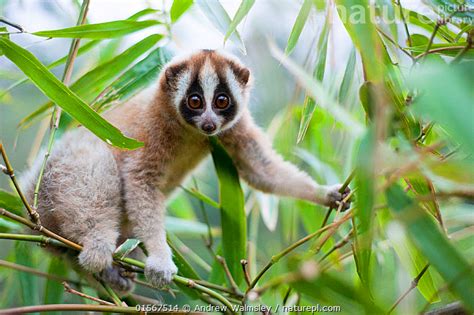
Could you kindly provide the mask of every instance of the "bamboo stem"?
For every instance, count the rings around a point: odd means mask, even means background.
[[[428,263],[413,280],[411,283],[410,287],[402,294],[392,306],[388,312],[387,315],[388,315],[393,312],[393,311],[401,302],[411,291],[417,287],[420,280],[423,276],[429,267],[431,265]]]
[[[65,291],[71,294],[77,295],[83,298],[91,300],[98,303],[102,305],[105,305],[114,306],[115,304],[109,302],[86,294],[82,292],[78,291],[74,289],[65,281],[62,282],[62,283],[64,287]]]
[[[14,170],[11,164],[4,148],[3,143],[0,142],[0,152],[4,161],[5,167],[1,170],[9,176],[21,200],[25,206],[29,214],[31,220],[36,224],[40,225],[41,223],[39,218],[39,214],[30,206],[17,181],[15,175]]]

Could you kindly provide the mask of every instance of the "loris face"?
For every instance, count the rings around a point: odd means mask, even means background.
[[[164,74],[167,88],[178,115],[183,122],[193,127],[198,131],[206,135],[217,135],[220,131],[230,128],[238,119],[248,100],[250,72],[235,58],[210,50],[202,50],[184,59],[172,61],[166,68]]]

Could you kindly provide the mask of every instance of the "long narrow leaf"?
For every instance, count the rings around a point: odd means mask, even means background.
[[[213,160],[219,180],[219,192],[221,216],[222,239],[223,245],[223,254],[229,267],[231,273],[236,282],[240,283],[243,278],[241,267],[240,260],[246,258],[246,227],[245,204],[243,192],[240,183],[238,173],[230,157],[221,145],[213,137],[211,140]]]
[[[170,14],[171,22],[174,23],[190,8],[193,3],[193,0],[174,0],[170,10]]]
[[[140,147],[142,143],[126,137],[117,129],[96,113],[80,98],[60,81],[32,54],[9,40],[4,38],[0,38],[0,48],[6,56],[22,70],[34,83],[42,92],[74,118],[97,136],[109,144],[120,148],[133,149]]]
[[[143,54],[155,45],[162,37],[162,35],[155,34],[147,37],[129,48],[109,61],[99,65],[85,74],[70,86],[70,89],[74,92],[86,102],[91,102],[103,91],[107,84],[139,58]],[[30,123],[35,118],[40,116],[52,106],[52,102],[50,102],[42,106],[26,117],[20,122],[20,126],[24,126]]]
[[[16,214],[21,215],[23,208],[23,204],[19,197],[16,195],[10,192],[0,189],[0,208],[3,208]]]
[[[208,19],[222,34],[226,34],[231,24],[231,20],[228,14],[223,7],[219,1],[214,1],[196,0],[196,3],[204,14]],[[243,53],[246,54],[246,49],[244,44],[241,38],[239,33],[235,30],[229,38],[235,44],[236,44]]]
[[[100,98],[96,99],[92,107],[96,109],[102,108],[108,104],[117,101],[123,101],[133,96],[146,87],[157,77],[165,63],[169,61],[172,56],[162,48],[157,48],[150,53],[149,55],[129,69],[100,93]]]
[[[324,26],[322,30],[318,41],[317,48],[317,60],[314,71],[313,75],[317,81],[323,82],[326,65],[327,47],[328,43],[329,27],[331,23],[328,17]],[[313,115],[316,108],[316,102],[313,97],[306,96],[304,106],[297,138],[297,143],[299,143],[304,137],[311,121]]]
[[[137,21],[125,20],[117,21],[94,24],[88,24],[55,30],[40,31],[32,33],[34,35],[43,37],[64,38],[79,38],[102,39],[120,37],[153,26],[160,24],[160,22],[156,20]]]
[[[399,185],[395,184],[387,188],[386,195],[388,204],[396,216],[405,226],[409,237],[418,249],[422,252],[429,262],[440,274],[449,285],[450,288],[463,300],[464,304],[470,312],[474,312],[474,273],[472,267],[457,251],[443,234],[438,227],[428,215],[418,207],[412,199],[410,199]]]
[[[299,12],[292,29],[289,37],[285,51],[285,54],[290,54],[294,49],[297,43],[310,12],[312,4],[312,0],[304,0],[303,4]]]
[[[278,60],[293,74],[312,97],[316,99],[321,108],[326,110],[333,115],[335,119],[341,122],[346,128],[351,130],[351,134],[357,137],[364,131],[364,127],[348,113],[345,109],[340,106],[335,99],[319,81],[317,81],[309,75],[301,68],[275,47],[275,45],[271,43],[270,48],[272,55]]]
[[[245,16],[246,16],[254,4],[256,0],[242,0],[242,1],[232,21],[226,34],[225,35],[224,41],[225,41],[231,36]]]

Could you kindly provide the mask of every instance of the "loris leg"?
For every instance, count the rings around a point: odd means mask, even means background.
[[[74,238],[83,245],[83,249],[78,256],[79,264],[88,271],[93,272],[99,272],[112,266],[112,255],[115,249],[118,236],[118,224],[119,220],[118,215],[119,209],[112,209],[102,208],[97,211],[90,211],[90,214],[85,217],[77,218],[70,223],[71,227],[63,227],[67,236],[75,233],[75,226],[80,225],[84,228],[78,236]]]
[[[147,184],[129,177],[125,179],[125,186],[126,206],[129,219],[132,225],[135,236],[143,242],[148,252],[145,269],[145,275],[152,285],[156,287],[161,287],[171,282],[173,277],[177,272],[177,268],[172,259],[172,253],[166,241],[165,221],[165,198],[163,194],[156,189]]]
[[[335,185],[329,186],[323,185],[319,185],[307,174],[299,169],[294,165],[286,161],[272,149],[271,143],[266,136],[254,123],[249,113],[245,111],[240,121],[232,128],[223,132],[219,138],[226,149],[233,159],[238,169],[240,175],[252,186],[262,191],[306,200],[328,206],[337,208],[339,203],[347,196],[350,191],[348,188],[342,193],[339,192],[341,185]],[[349,208],[349,203],[345,203],[344,209]]]

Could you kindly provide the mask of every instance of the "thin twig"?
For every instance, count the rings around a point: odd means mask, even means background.
[[[213,289],[233,295],[239,298],[241,298],[244,296],[242,292],[234,292],[233,290],[223,286],[219,285],[203,280],[192,280],[196,283],[208,288]]]
[[[229,269],[225,259],[221,256],[217,255],[216,257],[218,261],[222,266],[224,270],[224,272],[231,288],[233,292],[239,292],[239,289]]]
[[[31,313],[57,312],[66,311],[81,311],[82,313],[93,312],[120,313],[129,313],[136,314],[137,312],[136,307],[127,307],[113,306],[103,305],[81,304],[49,304],[45,305],[40,305],[20,307],[16,308],[4,309],[0,310],[0,314],[6,314],[11,315]],[[168,314],[182,314],[182,312],[171,312]]]
[[[1,170],[9,176],[22,202],[25,206],[29,214],[30,218],[35,224],[40,225],[41,223],[39,218],[39,214],[30,206],[17,181],[16,179],[14,170],[11,164],[4,148],[3,143],[0,142],[0,151],[5,164],[5,167]]]
[[[464,56],[471,48],[473,44],[473,41],[474,31],[472,31],[468,33],[466,41],[467,42],[465,47],[459,52],[451,63],[452,64],[456,64],[460,62]]]
[[[248,261],[245,259],[243,259],[239,262],[241,262],[243,274],[244,274],[244,278],[248,286],[250,286],[251,280],[250,281],[250,276],[247,269]]]
[[[105,291],[114,302],[115,305],[120,306],[127,306],[120,298],[114,290],[106,283],[105,282],[94,275],[94,277],[102,286]]]
[[[320,229],[312,233],[297,241],[279,253],[273,256],[270,260],[259,273],[251,283],[247,290],[247,294],[251,289],[253,289],[262,276],[275,264],[282,258],[295,249],[305,243],[324,232],[336,226],[339,226],[346,221],[351,218],[353,214],[351,212],[347,212],[347,214],[343,216],[340,220],[327,225]]]
[[[385,38],[395,46],[401,51],[413,60],[414,58],[410,53],[406,51],[403,47],[394,40],[387,34],[384,32],[378,27],[376,27],[377,31]]]
[[[431,265],[428,263],[413,280],[411,283],[410,287],[402,294],[392,306],[388,312],[387,315],[389,315],[401,302],[411,291],[417,287],[420,280],[423,276],[429,267]]]
[[[52,120],[53,124],[48,142],[47,150],[44,157],[39,173],[37,181],[35,187],[34,191],[33,208],[36,209],[38,202],[38,197],[41,184],[47,161],[51,153],[56,133],[59,127],[62,110],[56,103],[53,109]],[[77,54],[79,48],[80,38],[74,38],[71,43],[62,79],[62,81],[65,85],[69,85],[70,80],[72,73],[73,67]],[[81,25],[85,22],[88,11],[90,0],[83,0],[81,7],[81,9],[76,25]]]
[[[352,234],[354,230],[352,227],[348,234],[331,248],[324,256],[320,258],[319,262],[321,262],[334,252],[335,250],[339,249],[348,243],[349,240],[352,236]]]
[[[403,10],[403,8],[400,2],[400,0],[397,0],[396,3],[397,4],[399,8],[400,14],[404,27],[405,32],[407,36],[407,40],[408,44],[411,48],[412,44],[412,42],[410,34],[408,27]]]
[[[13,269],[18,271],[23,272],[29,273],[37,276],[60,282],[67,281],[76,285],[87,285],[87,284],[60,276],[43,272],[36,270],[36,269],[21,265],[7,261],[4,260],[0,260],[0,267],[3,267]]]
[[[116,305],[112,303],[86,294],[82,292],[78,291],[74,289],[65,281],[62,282],[62,283],[64,287],[65,291],[71,294],[77,295],[83,298],[91,300],[98,303],[102,305],[107,305],[112,306]]]
[[[49,237],[48,237],[41,235],[28,235],[22,234],[4,233],[0,233],[0,239],[6,239],[24,241],[39,243],[42,246],[52,245],[57,246],[65,246],[63,243]]]
[[[1,22],[10,26],[16,29],[21,33],[24,33],[25,31],[23,27],[18,24],[11,22],[3,18],[0,18],[0,22]]]

